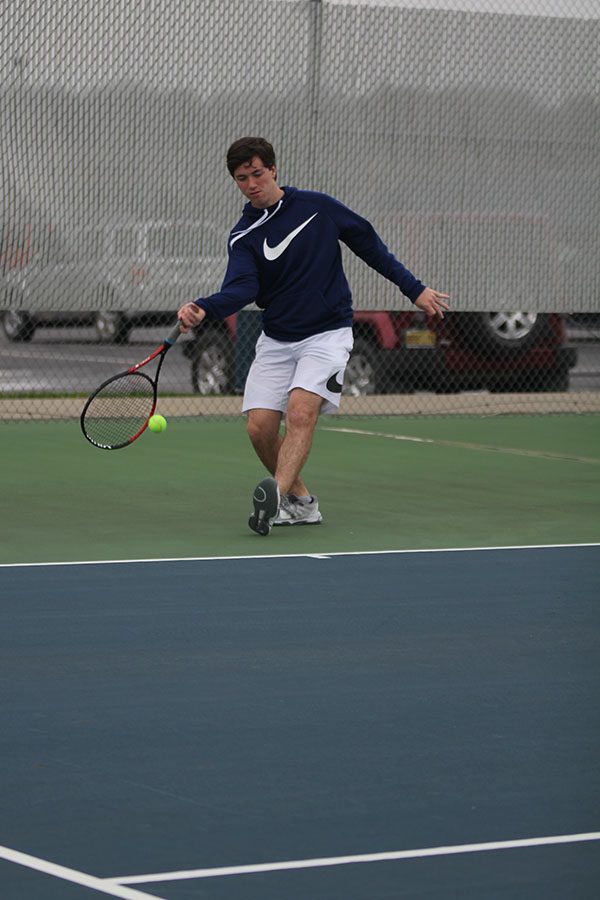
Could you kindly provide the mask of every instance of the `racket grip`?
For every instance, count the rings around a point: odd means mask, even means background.
[[[176,324],[166,338],[164,339],[166,344],[172,345],[177,341],[181,334],[181,324],[178,319],[177,324]]]

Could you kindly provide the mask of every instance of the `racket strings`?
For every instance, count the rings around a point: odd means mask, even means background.
[[[154,403],[154,385],[146,375],[138,373],[121,376],[112,380],[103,386],[91,399],[85,411],[83,425],[86,436],[96,445],[108,448],[114,448],[128,444],[144,427],[153,411]]]

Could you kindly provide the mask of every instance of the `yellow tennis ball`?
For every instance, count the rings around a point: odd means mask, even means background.
[[[167,422],[163,415],[158,414],[154,414],[149,420],[148,426],[151,431],[155,433],[159,433],[165,431],[167,427]]]

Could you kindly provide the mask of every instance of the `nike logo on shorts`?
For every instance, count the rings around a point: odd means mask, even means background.
[[[337,376],[341,373],[337,372],[329,378],[326,384],[326,389],[332,393],[341,393],[344,386],[337,381]]]
[[[292,241],[315,217],[319,213],[315,213],[291,232],[279,243],[274,247],[270,247],[265,239],[263,243],[263,252],[266,259],[272,261],[278,258],[287,248]]]

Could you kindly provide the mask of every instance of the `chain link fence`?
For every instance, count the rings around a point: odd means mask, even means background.
[[[353,3],[312,0],[258,0],[251,8],[237,0],[149,0],[145,3],[21,0],[2,5],[0,98],[2,182],[0,253],[0,409],[5,417],[78,416],[82,397],[106,377],[138,360],[169,328],[180,304],[219,289],[226,265],[226,237],[241,211],[241,197],[224,167],[228,144],[244,134],[263,134],[276,146],[280,183],[328,192],[371,220],[388,246],[425,283],[452,294],[452,314],[433,328],[395,288],[344,250],[355,307],[355,349],[347,374],[342,409],[345,414],[600,410],[600,9],[594,0],[425,0]],[[236,415],[260,320],[255,309],[187,335],[171,352],[162,377],[161,410],[171,415]]]

